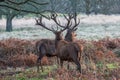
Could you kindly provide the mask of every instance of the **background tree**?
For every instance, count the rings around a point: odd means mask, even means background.
[[[74,16],[75,23],[77,23],[76,19],[77,20],[76,18],[79,11],[78,8],[79,0],[70,0],[71,6],[71,12]]]
[[[19,14],[19,12],[8,8],[1,8],[0,10],[3,16],[4,15],[6,18],[6,31],[10,32],[10,31],[14,30],[12,28],[12,21],[15,16]]]
[[[110,14],[110,10],[113,6],[113,2],[114,4],[113,0],[101,0],[100,5],[100,9],[101,7],[100,13],[106,14]]]
[[[10,31],[9,32],[13,30],[12,26],[12,22],[13,18],[22,12],[29,12],[37,14],[38,14],[42,13],[40,12],[41,8],[41,5],[44,5],[48,3],[44,3],[44,1],[46,0],[43,1],[43,3],[39,3],[41,2],[39,0],[33,1],[35,0],[20,0],[22,1],[18,0],[5,0],[5,1],[0,3],[0,11],[1,15],[5,15],[6,17],[6,31]]]
[[[4,0],[0,0],[0,2],[4,2]]]

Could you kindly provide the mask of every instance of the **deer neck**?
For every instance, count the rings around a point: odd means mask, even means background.
[[[73,39],[72,38],[68,36],[69,37],[65,37],[65,41],[72,42],[73,42]]]
[[[58,45],[61,40],[63,40],[62,36],[61,38],[56,38],[55,41],[55,47],[57,50]]]
[[[72,42],[73,42],[73,39],[71,35],[67,34],[66,33],[65,40],[65,41]]]

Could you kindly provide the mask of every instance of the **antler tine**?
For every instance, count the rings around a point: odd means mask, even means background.
[[[51,27],[54,32],[58,31],[54,29],[53,26]]]
[[[69,19],[73,19],[74,17],[74,15],[69,13],[69,15],[68,13]]]
[[[56,20],[57,15],[58,17],[57,13],[52,13],[51,15],[51,19]]]
[[[37,25],[39,25],[44,28],[48,30],[53,32],[54,33],[56,31],[47,27],[46,26],[42,21],[42,15],[39,19],[35,19],[37,23]]]
[[[38,25],[38,20],[39,19],[35,18],[36,24],[34,25]]]
[[[69,20],[66,15],[63,14],[64,18],[68,21]]]
[[[72,22],[71,21],[73,17],[72,16],[71,17],[69,13],[68,16],[68,17],[64,15],[64,18],[69,22],[65,25],[68,26],[68,30],[71,25],[72,27]]]
[[[38,21],[39,19],[39,23],[43,24],[42,23],[42,17],[39,17]]]
[[[72,22],[70,20],[69,27],[72,26]]]
[[[74,15],[69,13],[68,15],[68,19],[67,16],[64,15],[65,19],[70,20],[74,18]]]
[[[57,25],[57,31],[59,29]]]
[[[80,21],[80,20],[79,18],[77,24],[76,22],[74,26],[72,26],[72,29],[74,29],[79,25]]]
[[[60,30],[60,32],[62,32],[66,30],[67,28],[68,30],[68,26],[66,27],[65,28]]]
[[[58,17],[57,13],[52,13],[51,18],[57,25],[63,28],[65,27],[59,23],[61,22],[58,20],[57,19],[57,15]]]

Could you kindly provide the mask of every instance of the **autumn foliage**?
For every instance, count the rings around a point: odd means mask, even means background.
[[[48,77],[53,77],[57,80],[63,80],[64,77],[64,80],[73,80],[81,78],[84,80],[119,80],[120,78],[119,73],[120,75],[120,67],[119,69],[120,63],[120,56],[119,58],[120,52],[119,54],[120,48],[120,39],[114,39],[106,38],[97,41],[93,41],[79,40],[77,41],[78,43],[83,45],[84,47],[82,54],[81,65],[82,63],[82,74],[75,70],[77,69],[72,69],[68,70],[64,68],[62,69],[58,68],[57,70],[53,70],[53,71],[49,73]],[[35,42],[38,40],[24,40],[13,38],[9,38],[11,39],[6,39],[0,40],[0,68],[7,67],[7,66],[16,68],[17,67],[31,67],[36,65],[36,60],[38,56],[37,55],[35,47]],[[55,59],[51,58],[44,57],[42,60],[42,64],[45,65],[51,65],[55,63]],[[106,64],[110,64],[112,63],[116,63],[114,64],[118,67],[117,68],[113,70],[109,68],[110,67]]]
[[[1,40],[0,43],[0,60],[2,63],[0,65],[3,65],[11,67],[15,67],[28,66],[28,67],[35,66],[36,64],[37,57],[35,47],[35,41],[24,40],[13,38],[9,38],[11,39]],[[42,61],[42,62],[44,65],[48,64],[48,62],[47,58],[44,58]]]

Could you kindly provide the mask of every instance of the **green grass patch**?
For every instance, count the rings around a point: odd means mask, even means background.
[[[24,72],[17,74],[15,74],[11,76],[4,76],[6,77],[2,80],[45,80],[47,77],[49,73],[50,72],[54,70],[55,68],[56,70],[56,66],[54,65],[50,66],[43,66],[44,70],[44,72],[40,71],[38,74],[36,67],[26,69]]]
[[[95,66],[100,67],[101,67],[101,68],[105,66],[109,69],[114,69],[119,68],[118,64],[116,63],[109,63],[105,64],[101,63],[99,63]]]
[[[111,64],[106,64],[106,66],[110,69],[115,69],[119,67],[116,63],[109,63]]]

